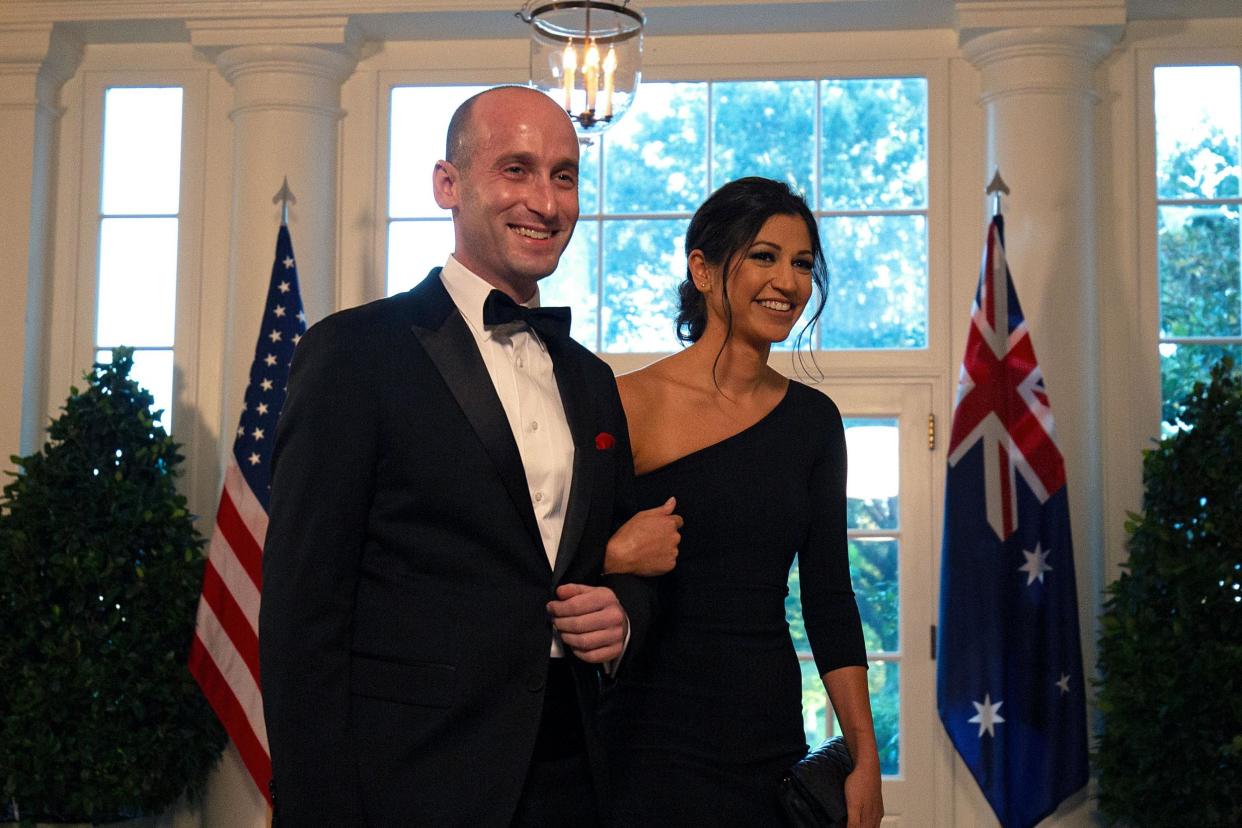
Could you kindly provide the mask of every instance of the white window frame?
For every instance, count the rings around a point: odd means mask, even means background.
[[[61,98],[65,113],[62,118],[53,294],[47,394],[49,417],[57,417],[71,385],[81,388],[83,375],[95,361],[99,276],[103,135],[106,90],[118,87],[178,87],[182,88],[181,175],[179,198],[172,418],[177,440],[186,445],[191,461],[214,456],[214,452],[196,444],[210,437],[203,428],[198,378],[200,357],[205,183],[207,155],[208,91],[211,68],[187,69],[185,60],[169,60],[167,68],[130,69],[143,62],[130,56],[117,68],[94,68],[89,55],[81,72],[67,84]],[[186,492],[196,509],[195,482],[219,477],[214,468],[211,475],[194,474],[188,463]],[[114,62],[113,50],[105,50],[100,63]]]
[[[1158,434],[1162,408],[1162,366],[1159,354],[1160,296],[1159,249],[1157,229],[1158,214],[1154,72],[1158,67],[1181,66],[1242,65],[1242,48],[1217,48],[1154,48],[1137,50],[1135,63],[1137,174],[1138,195],[1137,204],[1140,332],[1136,335],[1142,351],[1134,356],[1141,368],[1137,375],[1143,383],[1140,392],[1147,418],[1143,426]]]
[[[949,75],[947,61],[934,59],[857,60],[853,61],[675,66],[644,66],[645,82],[840,79],[922,77],[927,79],[928,202],[927,207],[927,347],[920,349],[851,350],[815,351],[816,362],[826,374],[836,376],[940,376],[949,354],[951,335],[948,327],[950,286],[949,157],[948,145]],[[387,265],[388,170],[389,166],[388,127],[393,86],[471,84],[524,83],[525,66],[518,75],[512,70],[463,69],[459,71],[391,70],[377,72],[374,87],[375,112],[374,193],[371,205],[375,231],[367,252],[373,264],[371,279],[344,289],[366,302],[384,296]],[[609,353],[600,355],[620,374],[650,363],[659,353]],[[432,174],[427,170],[428,188]]]

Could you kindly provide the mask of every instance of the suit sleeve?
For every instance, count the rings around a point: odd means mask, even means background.
[[[836,406],[824,398],[832,410],[816,418],[815,428],[822,430],[822,448],[812,467],[810,483],[810,523],[805,541],[798,555],[802,593],[803,616],[818,672],[821,676],[842,666],[865,666],[867,662],[861,623],[850,576],[847,534],[846,501],[847,459],[843,425]]]
[[[657,590],[653,579],[632,575],[605,575],[602,582],[615,592],[629,620],[630,628],[629,639],[623,655],[617,664],[617,671],[622,670],[634,652],[641,650],[656,613]],[[612,533],[637,513],[637,504],[634,489],[634,467],[627,421],[616,390],[615,380],[609,371],[611,398],[615,403],[619,425],[615,450],[617,459],[615,473]]]
[[[286,402],[278,424],[268,531],[263,558],[263,585],[260,618],[260,665],[266,723],[273,768],[275,809],[280,825],[362,825],[365,821],[360,800],[357,763],[346,735],[350,713],[350,650],[353,607],[370,501],[377,436],[374,383],[367,381],[367,361],[358,359],[347,331],[327,320],[306,333],[293,358]]]

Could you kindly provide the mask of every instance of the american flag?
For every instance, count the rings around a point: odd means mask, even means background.
[[[279,230],[267,298],[241,414],[234,438],[211,540],[189,661],[190,669],[228,733],[257,786],[270,803],[269,784],[271,769],[259,680],[258,622],[260,601],[262,545],[267,532],[270,488],[270,465],[277,420],[283,405],[291,357],[306,327],[289,230],[283,223]]]
[[[991,220],[961,373],[949,447],[942,563],[937,682],[938,710],[947,733],[1005,828],[1029,828],[1054,811],[1060,802],[1087,784],[1088,772],[1084,684],[1064,461],[1055,440],[1053,418],[1042,376],[1005,258],[1002,217]]]

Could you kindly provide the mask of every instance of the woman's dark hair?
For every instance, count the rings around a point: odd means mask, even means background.
[[[785,183],[761,177],[745,177],[730,182],[717,189],[701,206],[692,217],[685,239],[686,257],[698,249],[709,264],[720,268],[725,315],[731,330],[732,314],[728,294],[728,280],[738,258],[747,251],[768,219],[777,215],[798,216],[805,223],[811,243],[813,263],[812,279],[818,298],[815,309],[795,338],[795,347],[799,347],[806,332],[816,324],[824,308],[827,290],[827,271],[816,220],[803,198]],[[706,299],[695,286],[687,264],[686,278],[679,286],[679,308],[676,323],[677,337],[684,342],[695,342],[701,337],[706,327],[707,315]]]

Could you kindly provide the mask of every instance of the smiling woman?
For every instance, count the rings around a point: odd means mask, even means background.
[[[822,312],[827,285],[824,258],[815,219],[803,200],[781,182],[749,176],[718,189],[695,214],[686,236],[687,278],[679,288],[681,308],[677,321],[678,338],[687,342],[697,342],[706,331],[709,319],[714,315],[725,321],[724,340],[737,334],[746,335],[745,325],[739,330],[734,316],[752,303],[768,303],[765,310],[774,315],[758,317],[781,327],[760,332],[761,348],[786,340],[815,287],[819,299],[803,330],[811,328]],[[735,307],[734,297],[742,303]]]
[[[691,345],[617,381],[630,427],[639,503],[647,508],[674,496],[685,523],[675,568],[663,574],[660,610],[646,648],[619,676],[606,705],[606,720],[616,753],[614,780],[618,824],[782,825],[776,794],[779,782],[807,750],[802,711],[803,679],[785,612],[785,589],[796,554],[800,565],[802,614],[817,669],[856,766],[845,786],[854,824],[874,828],[882,816],[881,769],[868,694],[864,635],[851,584],[847,535],[845,438],[839,410],[826,395],[786,378],[767,364],[773,343],[787,339],[816,287],[824,295],[824,262],[814,217],[801,197],[780,181],[748,176],[726,184],[710,196],[693,216],[686,239],[687,277],[680,287],[679,335]]]

